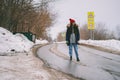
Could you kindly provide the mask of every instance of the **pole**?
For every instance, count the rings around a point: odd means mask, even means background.
[[[90,39],[93,40],[94,40],[94,30],[89,30],[90,35]]]
[[[93,41],[94,39],[94,29],[93,31]]]

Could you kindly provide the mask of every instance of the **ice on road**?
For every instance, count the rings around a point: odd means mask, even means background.
[[[79,53],[80,61],[79,63],[74,61],[69,61],[69,59],[66,59],[57,55],[52,53],[50,50],[50,48],[56,45],[57,45],[57,50],[58,50],[62,53],[58,53],[56,54],[62,55],[63,55],[63,54],[69,58],[68,49],[68,47],[64,44],[51,44],[53,45],[48,45],[43,47],[39,49],[37,53],[40,58],[48,65],[46,66],[49,66],[53,68],[66,73],[69,74],[73,75],[73,76],[87,80],[120,80],[120,56],[118,55],[111,54],[106,52],[103,52],[98,50],[92,49],[87,47],[79,46]],[[73,57],[76,61],[75,57],[75,54],[73,52]]]

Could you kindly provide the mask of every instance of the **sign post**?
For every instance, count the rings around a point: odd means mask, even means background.
[[[94,31],[95,27],[94,22],[94,12],[88,12],[88,29],[90,32],[90,37],[93,41],[94,39]]]

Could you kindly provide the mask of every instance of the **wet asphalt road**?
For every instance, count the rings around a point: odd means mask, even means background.
[[[75,58],[75,54],[73,52],[73,56],[74,60],[72,61],[69,60],[68,48],[65,44],[52,44],[50,45],[44,46],[38,49],[37,53],[40,59],[42,59],[45,63],[46,66],[50,67],[63,72],[74,76],[78,78],[81,78],[87,80],[120,80],[120,56],[97,50],[81,46],[79,46],[79,52],[80,62],[77,62]],[[50,51],[51,48],[55,46],[57,45],[57,50],[58,50],[62,53],[57,53],[60,55],[64,55],[68,58],[66,59],[57,55]]]

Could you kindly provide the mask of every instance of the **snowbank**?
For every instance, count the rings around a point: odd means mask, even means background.
[[[46,40],[40,40],[36,39],[35,44],[47,44],[49,42]]]
[[[113,40],[80,40],[79,43],[81,43],[95,46],[101,47],[112,50],[119,51],[120,51],[119,47],[120,49],[120,41],[112,39]]]
[[[13,35],[11,32],[1,27],[0,28],[0,55],[2,55],[15,52],[17,53],[18,52],[28,52],[30,49],[34,44],[34,43],[28,40],[24,35],[20,34]]]

